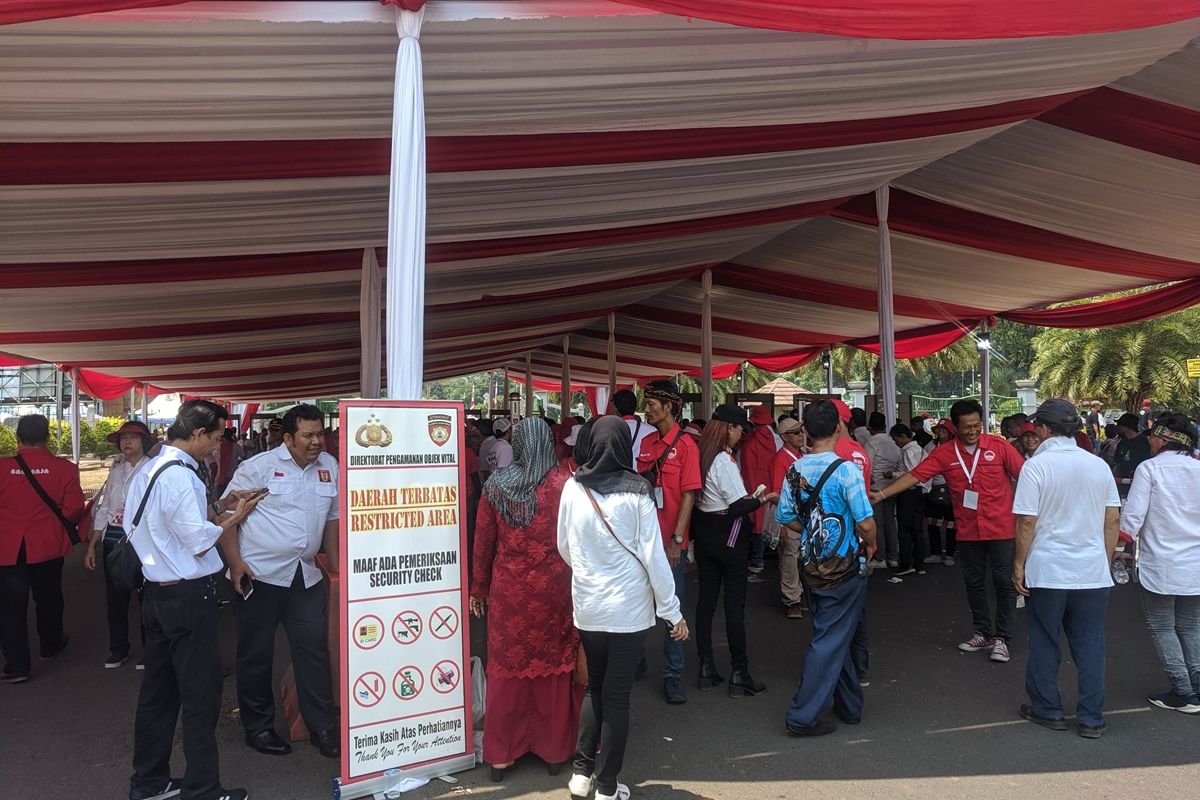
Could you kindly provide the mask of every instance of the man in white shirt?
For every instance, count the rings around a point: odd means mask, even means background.
[[[205,487],[196,472],[198,462],[219,445],[228,413],[219,405],[198,399],[183,404],[157,455],[142,466],[131,480],[126,499],[123,524],[140,559],[145,580],[142,607],[145,669],[135,719],[133,768],[129,798],[135,800],[172,796],[182,790],[182,797],[209,800],[246,800],[245,789],[221,789],[215,730],[220,711],[222,672],[217,629],[218,615],[216,577],[223,565],[214,546],[224,532],[234,529],[253,510],[257,500],[235,494],[223,506],[206,504]],[[170,759],[181,708],[186,771],[182,780],[170,778]],[[232,504],[232,514],[222,510]]]
[[[512,429],[512,422],[507,418],[500,417],[492,422],[493,434],[487,447],[485,457],[484,452],[484,446],[481,446],[481,480],[485,482],[492,473],[513,464],[513,451],[511,443]]]
[[[1078,674],[1079,697],[1077,707],[1078,733],[1085,738],[1098,739],[1104,731],[1105,650],[1104,623],[1111,588],[1110,557],[1118,538],[1120,499],[1105,462],[1075,445],[1074,436],[1081,423],[1073,403],[1053,398],[1040,405],[1032,419],[1042,444],[1020,473],[1012,509],[1017,516],[1016,551],[1012,572],[1013,586],[1025,597],[1029,620],[1029,651],[1025,682],[1030,704],[1020,706],[1021,717],[1053,730],[1066,730],[1065,715],[1057,681],[1060,660],[1059,631],[1065,631]]]
[[[655,427],[643,421],[636,415],[637,405],[637,396],[631,389],[623,389],[618,391],[613,395],[612,404],[617,413],[625,420],[630,430],[633,441],[631,455],[636,466],[640,453],[643,439],[655,432]]]
[[[274,731],[275,713],[272,685],[275,635],[280,623],[287,634],[295,677],[299,709],[314,745],[328,758],[340,755],[339,738],[335,729],[327,633],[327,585],[314,559],[323,546],[332,569],[336,570],[339,510],[337,461],[323,450],[324,414],[315,405],[299,404],[284,414],[282,445],[243,462],[231,479],[227,492],[268,489],[254,514],[223,537],[220,544],[230,568],[230,579],[243,597],[238,608],[237,694],[247,746],[267,755],[286,755],[292,747]]]
[[[864,447],[871,463],[871,483],[869,488],[873,491],[880,491],[891,485],[902,472],[901,466],[902,456],[900,449],[887,432],[885,415],[874,411],[869,418],[868,427],[871,434]],[[876,559],[881,555],[885,558],[887,566],[893,569],[900,569],[899,539],[897,519],[897,500],[890,497],[874,505],[875,522],[879,540],[879,550]]]

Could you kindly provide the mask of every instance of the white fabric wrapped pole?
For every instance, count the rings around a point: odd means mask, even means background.
[[[876,191],[879,245],[878,312],[880,339],[880,363],[883,386],[878,388],[882,395],[883,412],[889,429],[896,423],[896,377],[891,245],[888,221],[889,184],[885,184]]]
[[[360,393],[363,398],[380,399],[382,386],[381,361],[382,352],[381,329],[381,310],[382,278],[374,248],[368,247],[363,249],[360,289]]]
[[[711,300],[712,278],[711,270],[704,270],[702,284],[703,295],[702,306],[701,344],[701,418],[706,420],[710,419],[713,411],[712,384],[712,315]]]
[[[608,340],[607,344],[608,372],[608,391],[607,395],[610,399],[616,391],[616,368],[617,364],[615,338],[615,313],[609,313],[608,318]],[[597,403],[601,409],[606,408],[607,403]]]
[[[534,395],[532,369],[531,353],[527,353],[525,359],[525,417],[532,417],[534,413]]]
[[[419,38],[425,9],[414,12],[395,9],[396,25],[400,40],[396,60],[391,138],[391,164],[389,184],[387,274],[387,382],[389,399],[420,399],[423,386],[423,362],[426,213],[426,150],[422,71]]]
[[[141,421],[148,426],[148,407],[149,403],[148,396],[148,388],[146,384],[140,384],[141,396]]]
[[[977,344],[980,355],[981,397],[981,403],[983,411],[984,432],[990,432],[990,384],[991,346],[988,323],[985,321],[982,326],[982,334]]]
[[[560,423],[565,422],[567,418],[571,416],[571,382],[569,352],[569,337],[564,337],[562,343],[562,360],[560,406]]]
[[[72,369],[71,374],[72,381],[71,394],[71,404],[72,410],[71,427],[72,459],[78,465],[80,461],[80,403],[78,382],[79,378],[79,369]]]

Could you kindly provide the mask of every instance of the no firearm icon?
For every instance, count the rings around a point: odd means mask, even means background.
[[[416,642],[420,637],[423,630],[423,619],[414,611],[403,611],[394,618],[392,625],[392,635],[399,644],[406,645]]]

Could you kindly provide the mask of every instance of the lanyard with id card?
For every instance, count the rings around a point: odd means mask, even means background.
[[[977,510],[979,502],[979,493],[973,489],[973,478],[978,466],[980,454],[982,448],[981,444],[976,446],[974,457],[970,470],[968,470],[966,464],[963,459],[958,445],[956,444],[954,449],[956,457],[967,479],[968,487],[964,492],[963,499],[963,509]]]

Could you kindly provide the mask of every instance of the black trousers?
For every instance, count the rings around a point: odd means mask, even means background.
[[[238,649],[236,667],[238,700],[243,724],[248,735],[274,729],[275,715],[273,681],[274,646],[277,627],[282,624],[287,635],[294,671],[299,708],[306,726],[313,732],[330,731],[334,726],[330,663],[327,639],[327,584],[322,581],[306,589],[299,564],[292,585],[286,589],[255,580],[253,592],[248,600],[237,601]]]
[[[897,495],[897,516],[900,560],[899,564],[901,569],[912,567],[924,569],[923,562],[928,553],[928,538],[923,534],[924,506],[924,498],[922,490],[914,487]]]
[[[733,671],[743,669],[748,665],[746,640],[745,609],[752,528],[744,522],[732,548],[728,543],[736,517],[695,511],[693,515],[692,533],[699,580],[699,595],[696,619],[696,641],[698,654],[701,659],[713,659],[712,628],[718,600],[723,588],[726,631]]]
[[[581,708],[578,744],[572,770],[578,775],[595,775],[597,793],[611,795],[616,792],[618,775],[622,767],[629,731],[631,693],[638,664],[643,655],[644,641],[650,629],[638,632],[618,633],[579,631],[588,663],[588,694]]]
[[[12,674],[29,672],[31,667],[31,652],[29,643],[27,618],[29,597],[31,593],[36,607],[36,623],[42,655],[53,653],[61,646],[64,636],[63,621],[64,603],[61,581],[64,558],[58,558],[36,564],[27,564],[25,545],[22,541],[15,565],[0,567],[0,649],[5,661],[5,671]]]
[[[222,670],[218,638],[218,606],[214,576],[164,586],[147,583],[144,590],[142,616],[145,639],[144,661],[145,666],[135,719],[132,787],[147,790],[158,789],[170,779],[170,762],[177,719],[182,715],[182,739],[186,765],[182,787],[182,800],[212,800],[220,789],[218,751],[215,731],[219,716],[222,686]]]
[[[1017,593],[1011,581],[1012,567],[1015,555],[1015,540],[958,541],[958,553],[975,631],[1007,641],[1011,639]],[[990,572],[996,597],[995,624],[993,628],[985,580]]]
[[[114,654],[127,656],[130,650],[129,631],[129,607],[131,598],[136,598],[140,607],[140,593],[124,591],[114,585],[107,567],[107,558],[119,539],[106,536],[102,544],[103,568],[105,581],[107,622],[109,635],[109,651]],[[144,645],[145,635],[143,630],[141,637]]]

